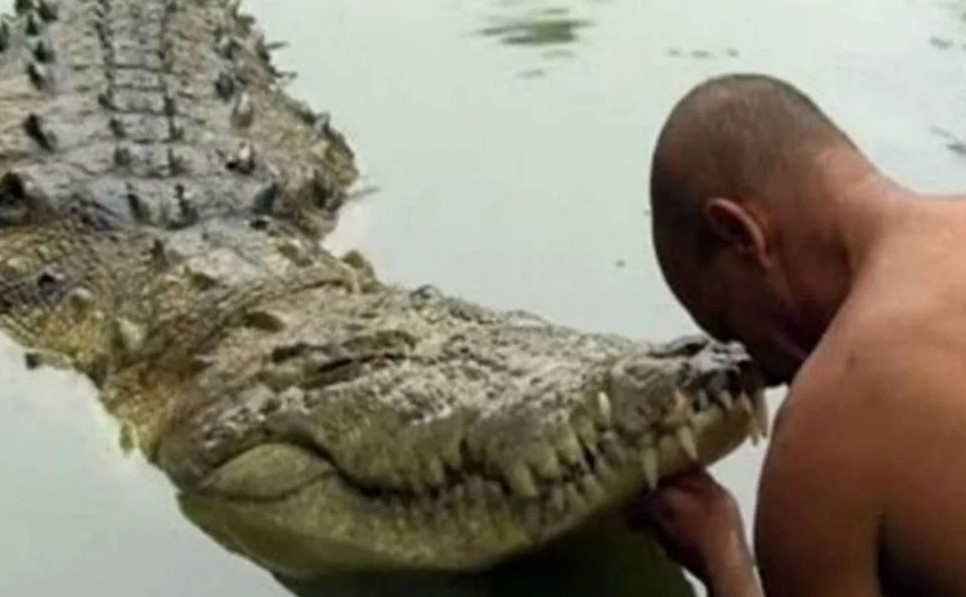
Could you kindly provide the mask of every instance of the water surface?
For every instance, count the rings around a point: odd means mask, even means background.
[[[906,0],[734,0],[728,3],[613,0],[506,1],[406,0],[385,3],[350,0],[251,0],[248,4],[272,38],[291,42],[278,56],[281,67],[300,71],[291,91],[330,112],[357,149],[369,184],[381,189],[351,209],[332,245],[338,248],[360,247],[372,257],[384,278],[407,284],[435,283],[447,290],[490,305],[530,309],[568,325],[659,340],[696,329],[662,284],[647,237],[646,190],[648,157],[655,135],[671,105],[687,88],[709,75],[736,70],[762,71],[783,77],[810,92],[880,165],[902,181],[923,189],[945,192],[966,188],[966,99],[957,85],[966,75],[963,23],[950,5]],[[221,550],[178,516],[167,481],[137,460],[120,457],[112,424],[99,412],[88,383],[66,373],[24,371],[20,350],[6,342],[0,346],[3,387],[0,391],[0,527],[0,594],[51,597],[63,595],[259,597],[289,594],[266,574]],[[751,513],[762,449],[748,446],[713,470],[737,495],[747,517]]]

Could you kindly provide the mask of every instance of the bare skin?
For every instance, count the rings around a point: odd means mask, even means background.
[[[668,280],[680,300],[700,325],[715,335],[747,341],[752,354],[768,365],[773,378],[790,384],[789,394],[778,418],[762,474],[754,531],[757,572],[743,537],[742,523],[732,497],[705,473],[696,472],[665,484],[645,505],[645,522],[657,530],[670,554],[705,582],[715,596],[820,596],[931,595],[966,596],[966,515],[966,468],[956,464],[966,442],[966,198],[918,195],[889,180],[851,147],[834,146],[813,157],[807,182],[794,190],[804,200],[772,203],[736,198],[708,198],[704,213],[726,247],[696,283],[695,264],[681,263],[682,278]],[[714,289],[731,288],[725,297]]]

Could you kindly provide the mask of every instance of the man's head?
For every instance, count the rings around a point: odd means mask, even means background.
[[[691,90],[674,108],[659,136],[652,164],[651,191],[653,237],[659,262],[672,291],[701,326],[714,336],[742,341],[776,381],[789,381],[821,333],[807,307],[812,294],[821,294],[807,278],[816,271],[795,256],[822,232],[815,216],[825,191],[820,183],[823,154],[830,148],[846,149],[849,154],[859,155],[850,141],[808,97],[786,83],[760,75],[733,75],[709,80]]]

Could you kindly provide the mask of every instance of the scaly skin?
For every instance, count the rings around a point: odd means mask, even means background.
[[[762,433],[765,419],[759,376],[741,348],[694,337],[663,346],[565,329],[526,313],[494,311],[423,288],[409,290],[381,283],[360,255],[335,258],[320,246],[356,176],[352,151],[327,121],[284,94],[252,22],[228,2],[208,0],[76,0],[61,3],[19,0],[16,15],[0,27],[0,325],[31,349],[29,361],[76,367],[98,383],[106,406],[149,460],[168,473],[187,515],[224,546],[284,575],[301,576],[336,570],[399,569],[477,570],[538,548],[604,514],[648,485],[695,462],[711,463],[733,450],[750,432]]]

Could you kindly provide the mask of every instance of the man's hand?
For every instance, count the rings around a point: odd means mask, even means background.
[[[754,573],[752,559],[746,544],[740,514],[733,497],[704,471],[695,471],[667,481],[642,502],[631,508],[631,523],[651,529],[663,545],[668,555],[704,582],[712,595],[735,596],[762,595]]]

